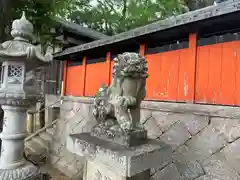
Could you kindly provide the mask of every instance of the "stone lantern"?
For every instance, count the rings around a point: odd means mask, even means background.
[[[35,104],[37,100],[40,96],[40,92],[35,88],[34,70],[48,63],[52,60],[52,56],[48,54],[43,56],[35,46],[30,43],[33,37],[33,26],[26,18],[24,12],[21,18],[13,21],[12,26],[11,34],[14,39],[3,43],[0,46],[0,60],[2,64],[1,71],[0,96],[0,103],[4,112],[3,129],[0,135],[2,142],[0,162],[0,180],[21,180],[35,176],[39,173],[38,168],[28,162],[24,158],[24,140],[27,134],[26,129],[26,113],[29,107]]]

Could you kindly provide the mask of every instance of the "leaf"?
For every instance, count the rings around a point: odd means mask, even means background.
[[[185,3],[181,0],[127,0],[96,0],[94,4],[93,1],[84,2],[80,0],[79,3],[79,7],[76,3],[75,9],[69,14],[68,18],[77,23],[88,25],[86,26],[110,35],[111,35],[129,30],[133,28],[139,27],[164,18],[184,12]],[[88,3],[93,4],[90,6],[87,4],[84,5],[84,3]]]

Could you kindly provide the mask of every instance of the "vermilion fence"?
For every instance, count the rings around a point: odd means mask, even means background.
[[[193,32],[188,38],[180,40],[170,44],[157,44],[151,45],[150,41],[140,45],[137,51],[146,56],[148,63],[150,77],[147,80],[147,93],[146,100],[170,101],[177,102],[187,102],[232,105],[240,105],[240,35],[237,33],[233,33],[207,37],[197,37]],[[109,51],[104,57],[93,58],[89,57],[85,57],[77,62],[66,62],[64,79],[65,85],[65,94],[76,96],[94,96],[100,85],[104,83],[108,85],[111,83],[111,76],[113,62],[112,55]]]

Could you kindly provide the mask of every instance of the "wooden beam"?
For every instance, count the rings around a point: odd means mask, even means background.
[[[85,91],[86,87],[85,89],[86,85],[86,64],[87,58],[85,55],[83,58],[83,84],[82,88],[83,86],[82,92],[83,90],[82,95],[85,96]]]
[[[191,82],[189,83],[193,85],[193,90],[191,96],[192,102],[196,101],[195,100],[195,91],[196,87],[195,89],[196,81],[196,70],[197,54],[197,34],[195,33],[190,33],[189,38],[189,56],[192,68],[193,68],[194,72],[191,76],[188,77],[191,77]]]
[[[141,44],[140,47],[140,51],[139,52],[141,56],[144,56],[145,54],[145,44]]]
[[[64,61],[64,65],[63,78],[63,84],[62,87],[63,85],[61,94],[63,97],[66,93],[66,89],[67,79],[67,61],[68,60]]]
[[[108,66],[108,86],[110,86],[111,80],[111,54],[109,51],[106,56],[106,62]]]

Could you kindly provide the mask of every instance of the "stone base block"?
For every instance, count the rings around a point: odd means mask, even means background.
[[[88,160],[93,162],[99,166],[104,167],[113,173],[120,177],[133,177],[138,174],[148,170],[151,168],[155,168],[161,166],[161,162],[164,162],[165,157],[167,154],[170,158],[171,152],[171,148],[164,143],[159,141],[153,140],[149,140],[144,144],[138,146],[128,147],[121,146],[102,139],[94,136],[91,136],[90,133],[82,133],[78,134],[70,135],[67,140],[67,146],[68,150],[72,152],[81,156],[85,156]],[[163,152],[164,156],[161,156]]]
[[[147,132],[146,130],[141,128],[132,130],[128,132],[123,132],[120,128],[116,128],[119,130],[117,131],[115,131],[106,126],[101,126],[103,125],[99,124],[95,126],[92,129],[91,135],[94,136],[98,137],[107,141],[113,142],[120,145],[127,146],[127,147],[139,145],[145,143],[145,142],[147,139]]]
[[[91,161],[87,161],[85,167],[83,180],[149,180],[150,178],[150,169],[143,172],[137,174],[131,177],[124,177],[120,176],[117,174],[111,171],[104,166],[98,164]]]
[[[3,180],[41,180],[43,175],[43,174],[40,173],[39,168],[38,168],[32,164],[29,163],[25,164],[25,165],[15,169],[11,169],[5,170],[0,169],[0,179]]]
[[[147,131],[144,129],[137,129],[127,132],[119,131],[115,131],[111,130],[107,127],[99,125],[94,126],[92,129],[91,135],[94,136],[98,137],[107,141],[113,142],[117,144],[130,147],[131,146],[136,146],[144,143],[147,139]],[[119,127],[118,129],[120,129]]]

